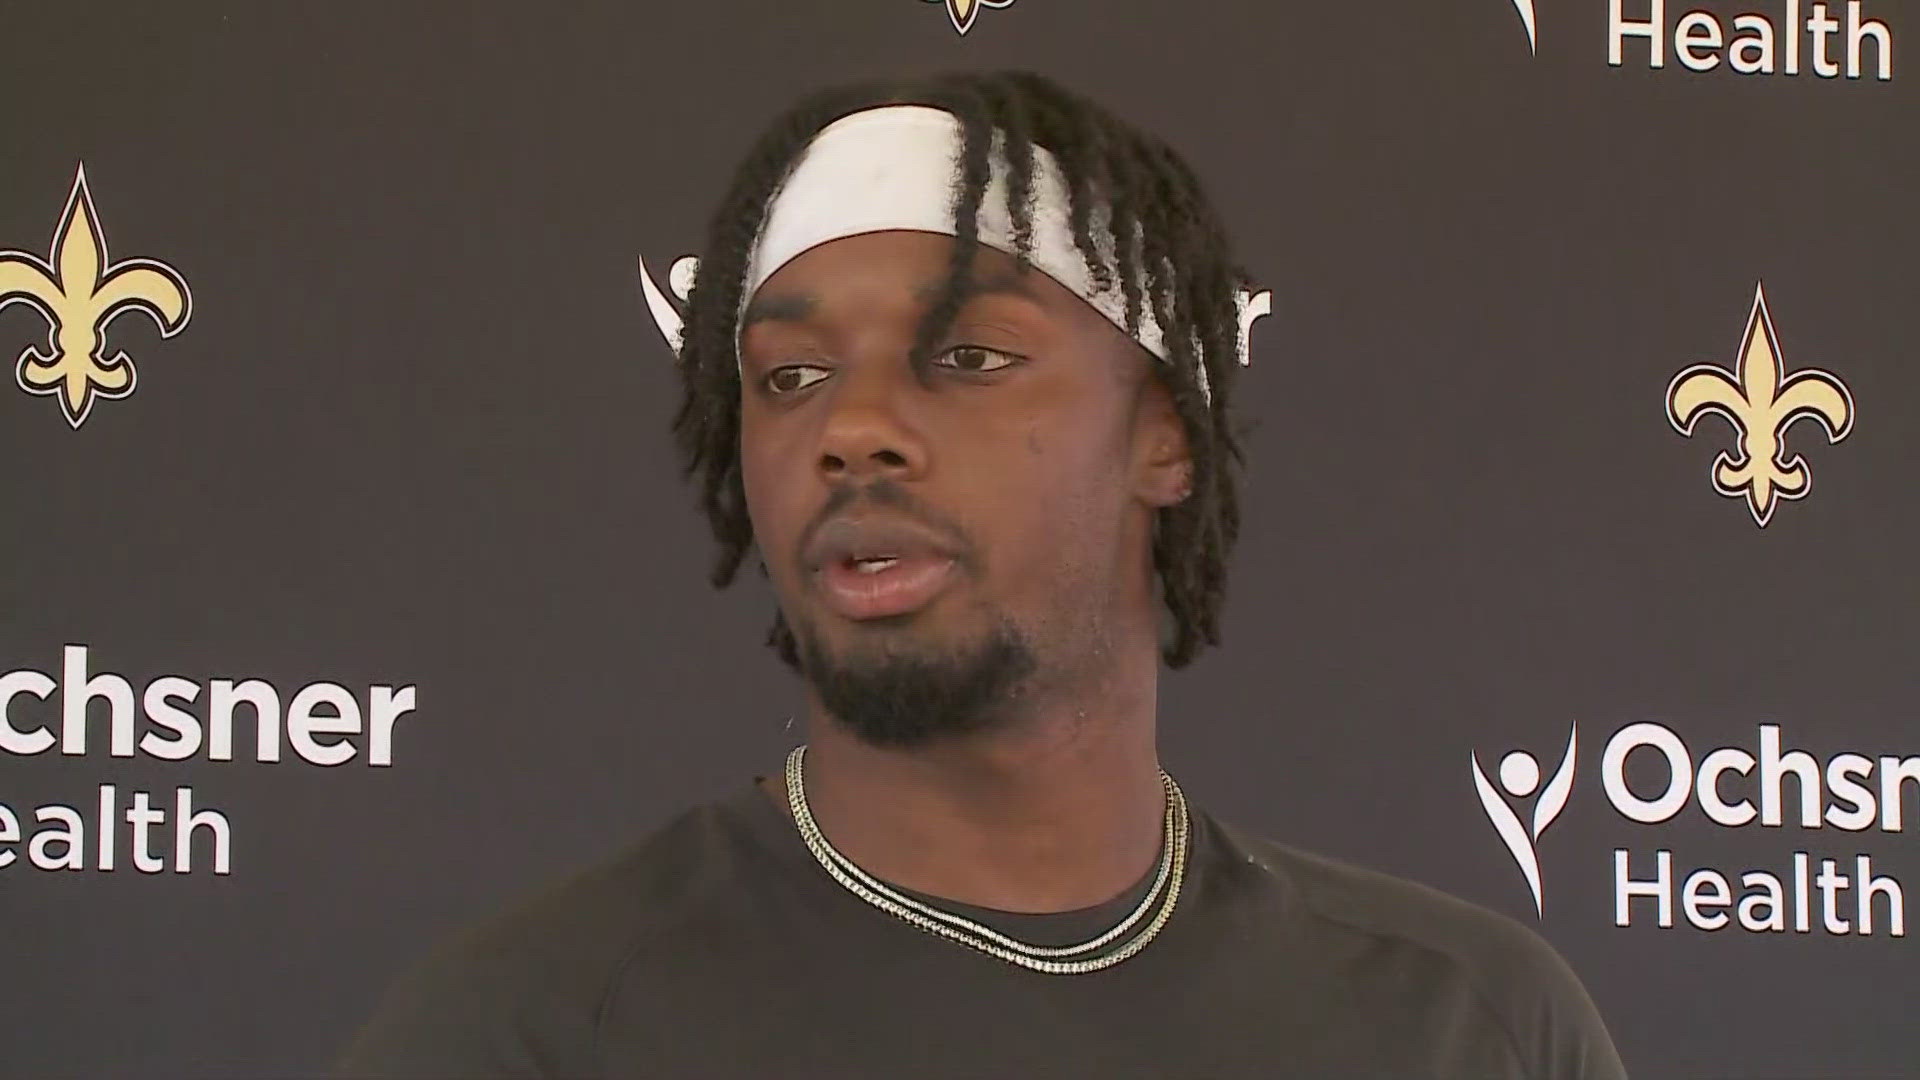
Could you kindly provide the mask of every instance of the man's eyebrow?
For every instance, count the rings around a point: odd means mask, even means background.
[[[763,320],[802,321],[811,316],[817,306],[817,298],[811,294],[774,293],[758,296],[750,303],[742,315],[740,326],[741,333],[755,323]]]

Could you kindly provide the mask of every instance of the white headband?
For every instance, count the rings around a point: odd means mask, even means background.
[[[953,215],[953,178],[964,135],[959,119],[944,110],[920,105],[892,105],[860,111],[829,124],[810,142],[773,200],[749,258],[741,296],[741,314],[757,289],[787,262],[818,245],[841,238],[881,231],[910,230],[957,236]],[[1033,147],[1030,257],[1034,266],[1079,296],[1125,333],[1125,299],[1117,282],[1102,290],[1093,280],[1073,238],[1069,222],[1069,189],[1056,158],[1044,147]],[[996,131],[987,186],[977,216],[978,242],[1011,254],[1016,250],[1008,201],[1008,167],[1003,155],[1004,136]],[[1237,360],[1247,364],[1250,322],[1270,311],[1270,293],[1239,290],[1235,297],[1238,310]],[[1134,340],[1165,363],[1171,356],[1142,284],[1143,303]],[[678,319],[642,267],[642,278],[649,304],[678,351]],[[1090,208],[1090,226],[1107,265],[1115,265],[1107,207]],[[1197,382],[1205,399],[1212,399],[1204,363],[1196,363]]]
[[[840,238],[887,230],[910,230],[957,236],[952,204],[953,178],[962,143],[962,125],[945,110],[919,105],[893,105],[866,110],[841,118],[820,131],[791,171],[770,208],[747,268],[742,303],[787,262],[816,246]],[[1124,332],[1124,298],[1118,287],[1098,291],[1077,248],[1068,221],[1068,187],[1055,157],[1042,147],[1034,147],[1031,253],[1033,265],[1091,304]],[[1012,221],[1007,204],[1008,168],[999,150],[1005,139],[996,132],[990,177],[977,216],[979,242],[1010,254],[1015,250]],[[1144,303],[1135,340],[1164,362],[1168,357],[1161,330]],[[1111,256],[1110,235],[1097,227],[1094,233],[1108,245],[1102,253]]]

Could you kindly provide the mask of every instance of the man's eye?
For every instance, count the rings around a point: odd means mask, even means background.
[[[776,393],[791,393],[805,388],[825,378],[828,373],[824,368],[813,365],[788,365],[770,372],[766,377],[766,386]]]
[[[983,373],[995,371],[1011,366],[1020,359],[1011,354],[980,346],[970,345],[962,345],[953,347],[935,358],[935,363],[962,371],[973,373]]]

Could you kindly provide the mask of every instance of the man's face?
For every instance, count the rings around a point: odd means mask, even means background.
[[[828,712],[871,744],[909,747],[992,726],[1020,696],[1095,675],[1109,662],[1114,629],[1151,621],[1150,513],[1178,496],[1186,460],[1184,435],[1165,388],[1149,374],[1153,360],[1083,300],[1039,271],[1017,274],[1011,256],[983,247],[975,259],[968,299],[923,366],[908,362],[916,331],[947,275],[952,237],[892,230],[845,238],[813,248],[785,265],[758,289],[743,318],[741,451],[744,486],[754,530],[809,682]]]

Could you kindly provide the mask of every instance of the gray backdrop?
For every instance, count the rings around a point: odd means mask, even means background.
[[[1163,684],[1164,761],[1199,803],[1258,832],[1430,883],[1534,924],[1579,970],[1637,1077],[1920,1075],[1918,933],[1898,937],[1883,883],[1869,934],[1828,932],[1816,890],[1807,932],[1661,926],[1649,897],[1616,926],[1616,848],[1641,880],[1671,851],[1674,892],[1696,868],[1792,878],[1795,853],[1891,878],[1918,905],[1920,816],[1920,769],[1916,475],[1916,96],[1898,66],[1920,16],[1905,0],[1869,0],[1858,79],[1845,75],[1847,5],[1834,6],[1837,78],[1813,71],[1818,38],[1784,29],[1786,0],[1699,0],[1728,38],[1744,13],[1780,26],[1772,75],[1685,67],[1673,39],[1686,5],[1663,4],[1662,67],[1637,35],[1610,64],[1609,0],[1318,3],[1031,0],[981,10],[963,37],[940,4],[911,0],[724,0],[695,4],[0,4],[0,273],[44,259],[81,163],[110,260],[153,259],[189,286],[192,312],[170,337],[138,310],[107,323],[105,359],[124,349],[139,381],[74,424],[55,397],[0,381],[0,672],[13,674],[0,814],[0,1072],[22,1076],[267,1076],[316,1072],[398,969],[445,932],[779,764],[796,688],[760,642],[772,601],[758,578],[716,595],[703,582],[712,546],[670,457],[673,363],[636,284],[696,247],[708,207],[758,124],[801,90],[849,77],[963,64],[1037,68],[1170,139],[1202,175],[1275,307],[1256,327],[1241,402],[1251,425],[1247,513],[1221,649]],[[239,709],[231,759],[113,753],[106,697],[74,748],[31,750],[34,732],[62,735],[66,646],[140,695],[167,675],[201,688],[185,710],[204,724],[216,680],[264,680],[288,711],[303,686],[333,682],[365,711],[376,687],[415,688],[382,767],[362,734],[343,765],[311,764],[286,732],[277,761],[260,762],[249,709]],[[1674,733],[1694,766],[1718,746],[1759,754],[1762,723],[1823,770],[1863,754],[1880,815],[1868,829],[1804,828],[1793,781],[1783,826],[1715,824],[1695,799],[1658,824],[1630,820],[1605,791],[1603,751],[1614,732],[1649,720]],[[1739,436],[1716,414],[1683,437],[1666,415],[1669,382],[1696,363],[1734,369],[1761,281],[1786,371],[1825,371],[1853,403],[1836,444],[1813,418],[1784,429],[1815,483],[1759,524],[1745,497],[1716,493],[1708,470]],[[1552,775],[1579,725],[1565,812],[1510,850],[1491,805],[1532,812],[1498,765],[1521,749]],[[0,314],[0,358],[48,346],[49,310],[80,320],[83,281],[59,301],[18,296]],[[215,872],[215,825],[198,828],[189,872],[174,870],[178,788],[225,819],[229,872]],[[169,814],[148,839],[164,870],[136,866],[127,806],[140,791]],[[338,693],[304,703],[306,749],[337,743]],[[1644,748],[1624,768],[1635,799],[1667,788],[1664,758]],[[115,868],[96,866],[101,787],[114,787]],[[82,850],[37,832],[68,830],[54,806],[85,819]],[[1726,773],[1715,791],[1757,801],[1760,778]],[[1874,34],[1892,40],[1892,79],[1879,78]],[[1541,913],[1518,861],[1537,850]],[[1784,74],[1787,37],[1799,39],[1801,75]],[[190,745],[141,716],[162,749]]]

